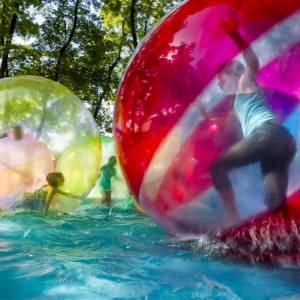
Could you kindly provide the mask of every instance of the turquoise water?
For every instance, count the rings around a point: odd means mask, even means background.
[[[225,244],[217,243],[204,236],[199,236],[195,242],[184,242],[173,239],[165,234],[146,216],[131,208],[126,212],[121,212],[115,209],[110,210],[92,205],[81,205],[73,214],[54,217],[25,213],[0,217],[0,299],[176,299],[300,299],[300,264],[291,263],[287,261],[275,263],[256,263],[229,255]]]

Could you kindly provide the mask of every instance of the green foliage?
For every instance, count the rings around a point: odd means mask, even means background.
[[[65,85],[80,97],[84,101],[96,120],[102,133],[111,131],[111,116],[107,111],[107,103],[113,103],[123,71],[134,50],[138,44],[155,24],[169,11],[181,1],[163,0],[105,0],[101,2],[94,0],[5,0],[0,3],[0,50],[2,77],[16,75],[34,75],[49,78]],[[20,43],[20,38],[31,43]]]

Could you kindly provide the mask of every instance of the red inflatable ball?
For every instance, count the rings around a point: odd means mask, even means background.
[[[294,138],[297,150],[292,161],[289,165],[289,184],[287,190],[287,211],[300,212],[299,198],[300,188],[299,148],[300,136],[299,99],[300,95],[300,77],[298,73],[300,66],[300,0],[291,0],[284,4],[278,0],[252,1],[213,0],[209,1],[190,0],[185,2],[165,17],[147,36],[138,47],[125,72],[118,92],[114,120],[114,132],[117,154],[125,177],[135,197],[144,211],[167,233],[173,235],[194,233],[227,234],[232,229],[248,224],[254,219],[260,222],[265,217],[271,217],[265,198],[265,190],[259,162],[235,168],[229,174],[236,200],[236,207],[241,219],[230,219],[224,203],[216,189],[210,173],[210,169],[215,160],[225,151],[243,138],[241,123],[237,121],[230,126],[221,126],[212,119],[206,118],[201,110],[200,103],[207,112],[225,120],[232,109],[233,96],[225,93],[220,83],[220,69],[231,61],[238,61],[246,67],[243,52],[246,48],[241,49],[230,35],[237,31],[259,60],[259,67],[256,79],[263,91],[267,102],[278,120]]]

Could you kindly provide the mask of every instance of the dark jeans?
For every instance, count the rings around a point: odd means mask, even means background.
[[[231,183],[228,176],[228,172],[235,168],[244,166],[258,162],[260,162],[266,197],[266,203],[271,211],[275,209],[280,205],[284,205],[286,201],[286,192],[288,184],[288,174],[290,165],[296,152],[296,145],[293,137],[283,126],[272,121],[267,121],[260,126],[255,132],[232,146],[221,154],[213,163],[210,168],[211,176],[215,186],[218,191],[231,188]]]

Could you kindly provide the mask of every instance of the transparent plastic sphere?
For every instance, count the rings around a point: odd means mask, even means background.
[[[207,112],[213,113],[224,119],[232,109],[231,102],[233,97],[224,94],[218,85],[218,73],[221,66],[232,60],[238,60],[244,63],[242,54],[237,46],[224,30],[223,23],[232,18],[237,21],[239,33],[250,45],[258,57],[260,64],[257,80],[264,90],[268,104],[281,122],[295,138],[298,149],[290,169],[287,204],[298,210],[297,203],[300,186],[299,149],[300,138],[299,117],[300,77],[298,73],[300,65],[300,1],[288,1],[288,5],[283,5],[281,1],[232,1],[228,0],[206,1],[191,0],[185,2],[165,17],[148,35],[139,46],[128,65],[118,91],[114,120],[114,131],[117,153],[122,169],[130,187],[142,208],[163,230],[172,235],[188,233],[211,233],[222,232],[238,224],[229,224],[225,208],[212,182],[209,170],[212,163],[222,152],[242,138],[241,128],[239,122],[224,128],[214,122],[203,118],[198,103],[202,102]],[[243,219],[247,220],[267,210],[264,198],[264,191],[259,163],[235,169],[229,174],[236,197],[237,208]]]
[[[70,212],[80,204],[96,180],[101,164],[101,144],[97,127],[92,116],[77,96],[63,85],[47,79],[34,76],[16,76],[0,80],[0,157],[0,208],[7,209],[16,201],[17,197],[27,192],[32,192],[47,184],[46,177],[50,172],[58,171],[63,173],[65,181],[61,190],[80,197],[67,197],[57,194],[50,205],[49,212]]]

